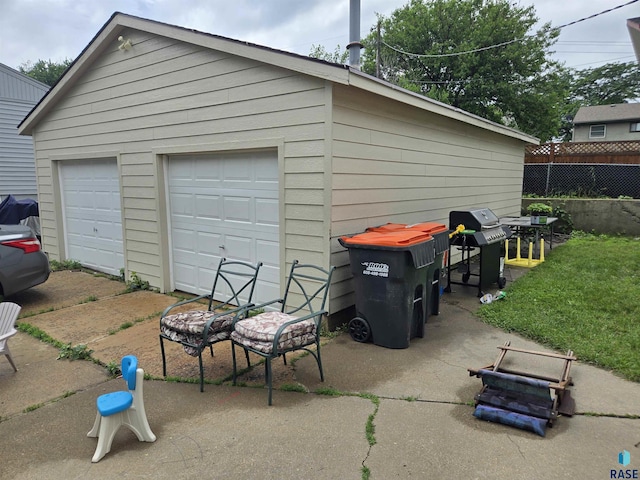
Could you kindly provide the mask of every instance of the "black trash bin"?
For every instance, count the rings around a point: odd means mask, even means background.
[[[440,280],[446,264],[444,256],[449,250],[449,228],[444,224],[433,222],[422,222],[424,223],[411,224],[389,223],[375,227],[366,228],[368,232],[378,232],[383,233],[388,232],[414,230],[429,234],[434,240],[433,244],[435,249],[433,263],[429,265],[426,271],[426,282],[427,286],[430,290],[428,297],[427,313],[426,322],[428,315],[438,315],[440,302],[441,290]]]
[[[424,336],[424,324],[427,313],[428,297],[430,290],[426,283],[426,270],[434,261],[434,240],[430,235],[417,231],[384,232],[368,232],[349,237],[340,237],[339,242],[348,249],[356,296],[356,316],[348,323],[351,336],[355,341],[364,342],[372,340],[374,344],[389,348],[408,348],[411,338]]]
[[[432,236],[434,240],[435,256],[434,261],[427,271],[427,283],[431,288],[431,293],[429,301],[429,315],[438,315],[439,311],[441,291],[440,281],[446,264],[444,256],[449,250],[449,228],[444,224],[433,222],[425,222],[407,226],[408,229],[415,229]]]

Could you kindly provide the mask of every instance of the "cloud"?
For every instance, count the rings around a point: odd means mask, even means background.
[[[39,59],[61,61],[65,58],[76,58],[115,11],[241,40],[307,55],[313,45],[323,45],[330,52],[339,44],[344,49],[349,41],[349,0],[183,0],[179,2],[172,0],[0,0],[0,30],[2,37],[0,61],[14,68],[27,61],[35,62]],[[600,61],[627,55],[627,62],[634,58],[625,23],[626,18],[634,17],[634,7],[630,6],[563,29],[559,42],[583,42],[573,49],[584,53],[556,54],[570,65]],[[520,0],[518,4],[525,6],[533,4],[542,23],[549,22],[556,26],[602,11],[613,6],[611,0],[593,0],[589,2],[546,0]],[[396,9],[406,4],[408,0],[361,0],[361,35],[366,36],[376,21],[376,13],[388,16]],[[554,50],[568,50],[568,43],[559,43]],[[620,42],[624,46],[614,48],[610,42]],[[584,43],[599,40],[600,46]],[[596,50],[606,52],[601,54],[588,53]]]

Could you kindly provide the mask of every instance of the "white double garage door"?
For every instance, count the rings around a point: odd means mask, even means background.
[[[238,152],[210,155],[183,155],[170,157],[167,166],[167,194],[172,287],[178,290],[198,294],[209,293],[220,258],[245,261],[252,263],[263,262],[253,302],[276,298],[280,295],[279,282],[279,207],[277,155],[275,151]],[[115,158],[64,162],[61,166],[61,184],[67,258],[75,260],[91,268],[117,275],[124,266],[119,177]],[[228,290],[224,288],[218,290],[220,296],[228,295]],[[236,279],[238,286],[242,279]]]

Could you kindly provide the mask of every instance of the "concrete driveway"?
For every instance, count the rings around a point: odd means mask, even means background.
[[[125,284],[82,272],[55,272],[45,284],[10,299],[24,305],[21,320],[61,342],[94,350],[91,356],[104,364],[118,362],[125,353],[138,355],[141,367],[156,379],[145,381],[145,402],[150,425],[157,437],[156,443],[141,443],[125,428],[116,435],[111,452],[98,463],[90,463],[97,439],[86,437],[95,417],[95,398],[105,392],[123,388],[122,380],[110,378],[106,369],[91,361],[56,360],[59,350],[21,332],[9,342],[19,371],[15,374],[8,363],[0,358],[0,479],[141,478],[249,478],[378,479],[401,478],[512,479],[611,478],[611,469],[640,469],[640,384],[624,381],[613,374],[578,362],[574,365],[572,395],[577,403],[577,415],[560,418],[544,438],[531,433],[473,418],[473,396],[480,389],[480,381],[467,375],[467,368],[491,364],[505,340],[520,348],[546,350],[534,343],[483,324],[472,315],[479,304],[473,289],[461,287],[443,297],[440,316],[429,317],[424,338],[415,338],[408,349],[394,350],[353,342],[346,334],[327,340],[322,349],[326,381],[320,383],[314,359],[308,355],[286,366],[277,361],[276,386],[301,388],[309,393],[275,390],[273,407],[268,407],[261,366],[242,376],[243,387],[232,387],[228,381],[231,365],[228,342],[216,345],[214,358],[204,355],[206,380],[222,384],[207,384],[202,394],[197,384],[164,382],[158,339],[159,312],[176,301],[174,297],[146,291],[123,294]],[[179,345],[170,343],[168,350],[168,375],[197,380],[198,360],[185,354]],[[513,365],[533,371],[556,370],[559,364],[515,355]],[[631,464],[618,465],[618,452],[630,451]],[[514,277],[523,272],[511,270],[507,274]]]

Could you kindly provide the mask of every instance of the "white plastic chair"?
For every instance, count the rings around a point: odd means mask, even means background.
[[[0,305],[0,354],[4,354],[15,371],[17,372],[17,368],[12,358],[8,343],[8,339],[17,333],[17,331],[14,327],[22,306],[9,302],[2,302]]]
[[[143,397],[143,382],[144,372],[142,368],[138,368],[138,358],[130,354],[122,358],[122,375],[127,384],[128,390],[109,393],[100,396],[97,400],[97,415],[92,429],[88,432],[87,437],[98,437],[98,444],[92,459],[94,463],[103,458],[111,449],[113,439],[120,426],[125,425],[136,435],[139,441],[155,442],[156,438],[149,426],[146,415]]]

